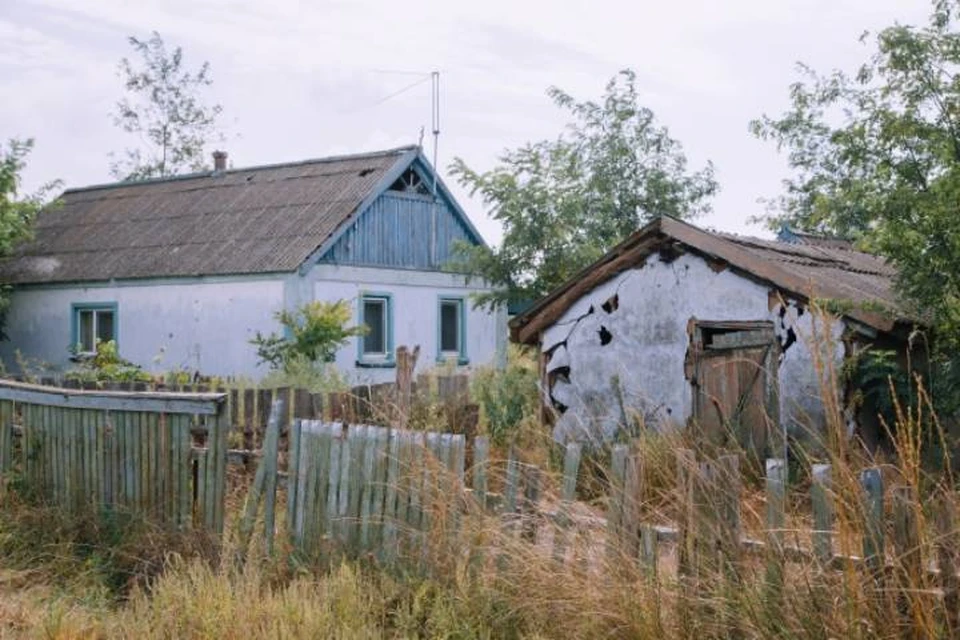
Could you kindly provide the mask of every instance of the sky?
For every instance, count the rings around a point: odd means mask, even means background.
[[[763,114],[778,115],[788,106],[788,86],[798,78],[796,63],[801,61],[819,70],[855,69],[872,51],[859,37],[895,23],[924,24],[931,5],[923,0],[553,0],[418,1],[350,0],[0,0],[0,139],[33,137],[36,143],[23,176],[24,192],[57,178],[70,188],[110,181],[110,155],[139,142],[115,126],[111,114],[123,93],[117,70],[119,59],[132,53],[126,39],[159,31],[169,46],[181,45],[188,66],[210,62],[213,80],[207,99],[223,105],[224,148],[235,168],[416,144],[425,126],[425,147],[432,148],[430,71],[440,71],[441,128],[438,163],[442,176],[455,156],[479,171],[493,167],[504,150],[559,135],[570,118],[546,97],[546,88],[556,85],[580,99],[598,98],[618,69],[635,69],[643,102],[682,144],[693,170],[712,160],[721,189],[700,225],[738,233],[763,234],[747,220],[765,211],[760,199],[775,197],[789,171],[773,144],[753,138],[747,124]],[[486,241],[496,244],[502,232],[482,203],[445,178]]]

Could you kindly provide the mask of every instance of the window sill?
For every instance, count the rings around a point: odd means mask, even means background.
[[[356,367],[361,368],[395,368],[396,364],[394,360],[357,360],[355,363]]]
[[[455,361],[457,366],[464,366],[469,365],[470,361],[468,357],[464,356],[456,357],[452,354],[448,356],[441,356],[437,357],[436,362],[439,365],[444,365],[449,363]]]

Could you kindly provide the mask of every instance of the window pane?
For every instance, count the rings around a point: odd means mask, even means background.
[[[368,332],[363,338],[363,354],[384,354],[386,350],[386,320],[385,316],[386,306],[384,300],[369,299],[363,301],[363,322],[368,328]]]
[[[96,333],[98,341],[105,342],[115,340],[114,323],[114,313],[111,311],[98,311],[96,320]]]
[[[78,341],[81,352],[94,352],[94,334],[93,311],[89,310],[82,310],[78,312]]]
[[[440,338],[440,346],[442,352],[460,352],[460,339],[459,335],[460,325],[459,317],[460,313],[460,303],[457,301],[445,301],[441,303],[440,312],[440,329],[441,333]]]

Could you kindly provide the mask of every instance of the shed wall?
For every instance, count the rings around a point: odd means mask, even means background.
[[[845,351],[840,338],[844,328],[841,320],[813,317],[794,302],[771,300],[770,289],[727,269],[717,271],[696,255],[685,254],[669,263],[654,254],[640,266],[602,284],[573,304],[569,310],[542,334],[542,350],[552,353],[548,371],[569,369],[568,377],[560,376],[547,391],[555,405],[565,407],[555,426],[556,439],[611,438],[628,413],[636,413],[647,427],[666,428],[684,424],[692,414],[692,390],[683,367],[690,340],[687,328],[691,319],[719,321],[772,321],[783,352],[778,363],[780,422],[794,435],[821,428],[825,420],[821,394],[822,387],[838,393],[832,385],[822,386],[812,347],[817,337],[830,336],[819,359],[838,371]],[[608,312],[602,306],[616,294],[618,304]]]

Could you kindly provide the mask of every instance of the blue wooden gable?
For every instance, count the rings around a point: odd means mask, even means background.
[[[398,165],[359,208],[357,213],[320,253],[319,263],[429,270],[441,270],[454,256],[454,247],[457,240],[477,245],[483,244],[483,240],[442,183],[438,181],[436,186],[437,198],[433,196],[433,169],[419,153],[414,153]]]

